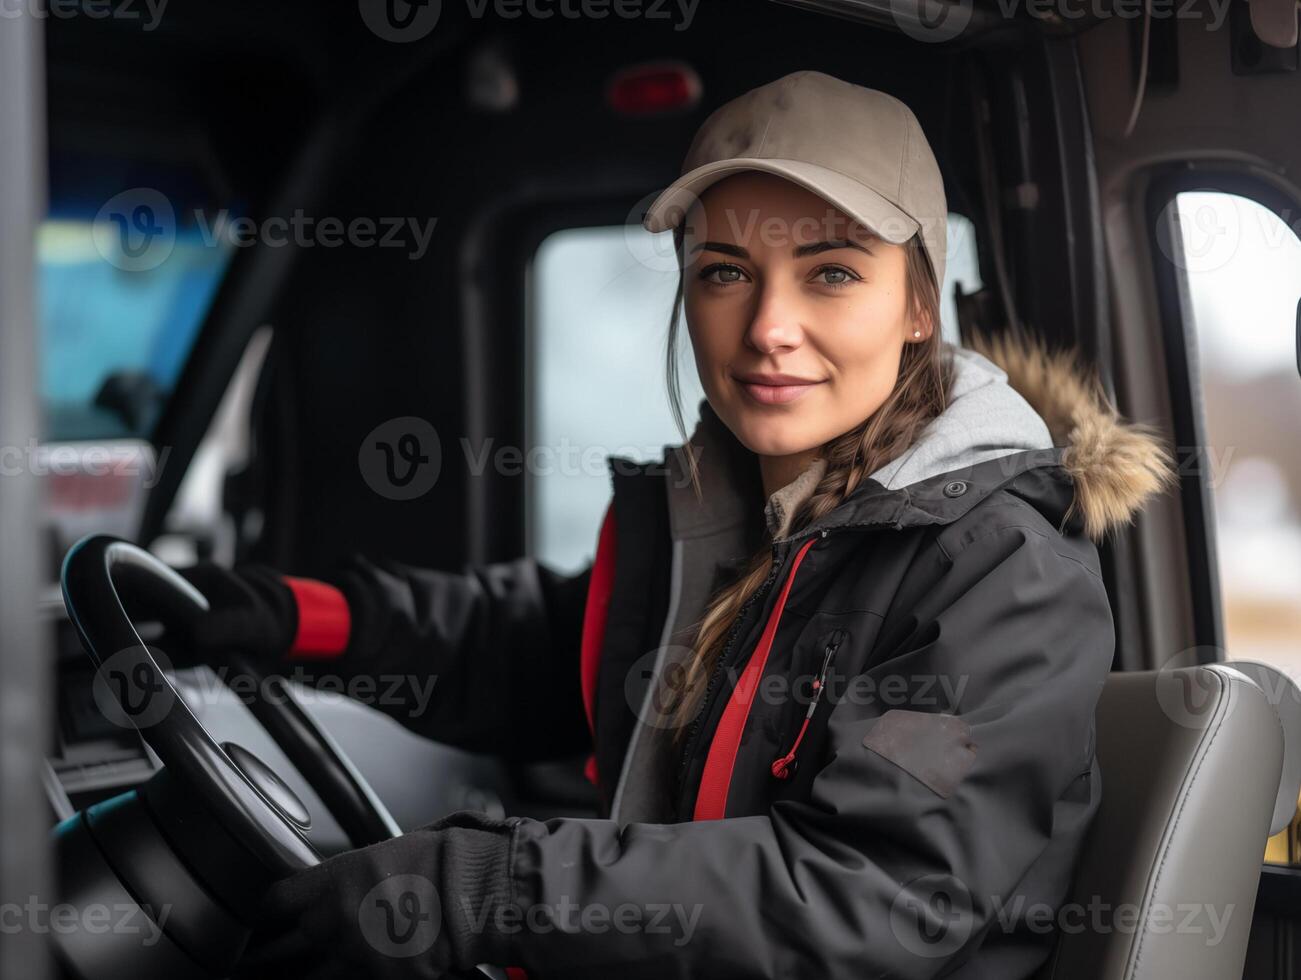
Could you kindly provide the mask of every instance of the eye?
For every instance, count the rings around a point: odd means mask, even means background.
[[[718,285],[727,285],[744,281],[748,279],[744,270],[738,266],[726,263],[715,263],[700,271],[699,280]]]
[[[861,277],[848,268],[836,265],[826,265],[818,268],[813,274],[812,280],[821,285],[825,285],[834,288],[842,288],[851,284],[856,281],[861,281]]]

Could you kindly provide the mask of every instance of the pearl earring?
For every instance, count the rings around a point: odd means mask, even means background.
[[[914,332],[914,337],[920,337],[922,333],[918,330]]]

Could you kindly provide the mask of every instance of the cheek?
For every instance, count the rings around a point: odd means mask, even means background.
[[[861,295],[850,298],[835,308],[821,311],[817,321],[817,344],[827,358],[836,363],[839,370],[848,374],[870,369],[892,348],[899,347],[902,336],[901,329],[902,303],[888,291],[865,290]]]
[[[743,337],[743,326],[735,312],[725,309],[722,304],[696,301],[688,294],[683,302],[688,335],[690,339],[696,365],[707,391],[713,380],[735,357],[735,352]]]
[[[853,298],[832,316],[824,319],[818,331],[817,345],[823,355],[834,367],[835,383],[828,393],[836,400],[836,416],[855,424],[875,411],[889,394],[896,380],[902,348],[901,315],[902,304],[888,293]]]

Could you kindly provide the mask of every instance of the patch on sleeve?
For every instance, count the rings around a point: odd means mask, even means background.
[[[952,714],[901,709],[890,709],[877,719],[862,744],[901,768],[945,799],[950,795],[975,762],[976,745],[972,739],[970,727],[964,719]]]

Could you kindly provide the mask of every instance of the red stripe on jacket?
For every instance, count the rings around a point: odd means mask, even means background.
[[[595,740],[594,710],[601,649],[605,632],[610,597],[613,589],[616,552],[614,510],[612,501],[607,509],[600,529],[595,557],[589,584],[584,615],[580,657],[581,693],[590,728]],[[588,758],[584,771],[586,776],[594,785],[597,781],[595,754]]]
[[[297,630],[290,649],[290,654],[313,658],[332,658],[346,650],[351,630],[351,614],[346,599],[340,590],[327,583],[311,579],[282,576],[283,580],[293,594],[297,608]]]
[[[720,819],[724,817],[731,780],[741,739],[756,692],[772,647],[784,607],[797,571],[805,555],[818,538],[807,541],[798,552],[776,605],[769,618],[759,642],[729,700],[713,737],[698,791],[693,820]]]

